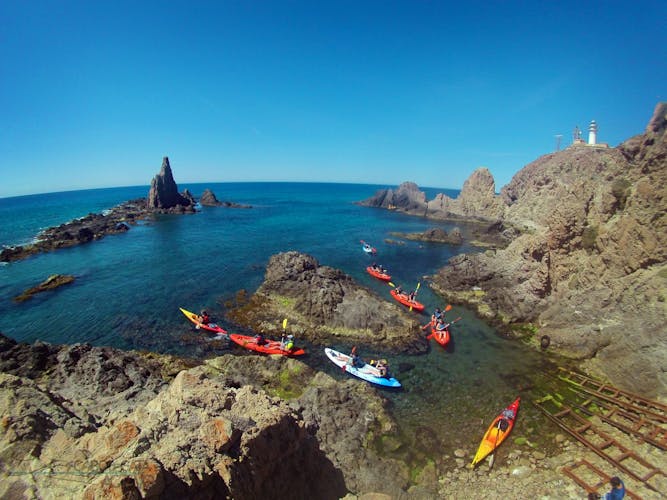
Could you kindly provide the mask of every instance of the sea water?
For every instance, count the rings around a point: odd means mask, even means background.
[[[202,358],[228,352],[245,355],[224,342],[216,342],[196,331],[179,310],[179,306],[196,312],[206,307],[223,327],[232,328],[223,318],[224,304],[243,289],[251,293],[262,283],[268,259],[276,253],[293,250],[313,255],[321,264],[338,268],[391,302],[388,285],[369,276],[364,269],[374,260],[389,269],[394,283],[413,290],[421,282],[417,299],[426,305],[426,314],[416,315],[424,325],[433,309],[446,304],[426,286],[424,277],[437,271],[452,255],[480,250],[465,244],[458,246],[410,241],[392,236],[392,232],[410,233],[438,227],[450,232],[456,225],[354,204],[389,186],[346,184],[278,183],[181,184],[198,198],[206,187],[212,189],[219,199],[248,205],[252,208],[203,207],[196,215],[161,215],[154,221],[133,226],[128,232],[67,249],[42,254],[20,261],[0,266],[0,332],[19,341],[61,343],[85,342],[127,349],[140,349]],[[404,389],[386,393],[401,430],[404,445],[391,452],[416,465],[432,459],[437,464],[451,463],[454,449],[461,448],[473,454],[489,422],[544,370],[546,360],[539,354],[515,341],[505,340],[476,316],[463,308],[454,307],[447,318],[463,318],[452,327],[452,340],[446,351],[432,340],[429,353],[419,356],[396,355],[388,360]],[[93,213],[100,213],[124,201],[148,195],[148,186],[46,194],[0,199],[0,245],[29,243],[42,229]],[[18,304],[11,299],[53,274],[72,274],[76,282]],[[342,379],[348,376],[326,361],[322,346],[305,345],[309,352],[303,361]],[[514,434],[526,433],[531,440],[540,419],[526,401]],[[361,251],[361,239],[378,248],[374,258]],[[440,191],[455,198],[458,191],[425,188],[428,200]],[[366,358],[388,355],[359,346],[360,354]],[[331,345],[342,350],[349,346]]]

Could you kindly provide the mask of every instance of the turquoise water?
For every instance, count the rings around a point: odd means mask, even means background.
[[[0,266],[0,331],[19,341],[41,340],[53,343],[81,342],[202,357],[236,350],[222,342],[213,342],[198,334],[180,313],[179,307],[197,311],[206,306],[221,322],[224,302],[243,288],[252,293],[261,283],[269,257],[279,252],[295,250],[313,255],[321,264],[339,268],[390,301],[387,285],[370,277],[364,269],[372,259],[361,250],[361,238],[379,249],[375,260],[391,270],[393,282],[409,289],[443,265],[451,256],[476,249],[406,241],[400,245],[385,243],[391,232],[419,232],[435,226],[450,231],[454,225],[355,205],[385,186],[336,184],[264,183],[180,185],[198,197],[207,186],[221,199],[252,205],[251,209],[206,208],[194,215],[160,216],[156,222],[132,227],[130,231],[92,243]],[[397,356],[389,360],[404,390],[387,393],[407,444],[396,452],[415,464],[429,458],[445,468],[451,461],[445,457],[460,447],[473,454],[488,422],[545,366],[541,355],[516,342],[506,341],[467,310],[455,306],[449,318],[462,317],[452,330],[452,341],[446,352],[434,342],[428,354],[419,357]],[[0,199],[0,243],[4,245],[29,242],[40,229],[112,207],[120,202],[147,195],[148,186],[141,186]],[[19,304],[11,298],[55,273],[76,275],[76,282]],[[530,440],[538,417],[526,401],[514,432],[519,436],[523,426]],[[341,379],[344,375],[316,351],[320,345],[304,361]],[[429,312],[444,302],[423,285],[418,296]],[[456,190],[425,189],[429,200],[439,191],[456,197]],[[359,353],[369,358],[382,353],[363,351]]]

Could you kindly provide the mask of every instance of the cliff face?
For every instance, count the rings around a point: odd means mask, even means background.
[[[501,220],[525,231],[505,249],[480,254],[456,256],[434,277],[433,286],[449,297],[477,305],[479,312],[505,324],[532,322],[539,327],[540,335],[550,335],[553,348],[570,356],[587,359],[591,369],[605,374],[615,385],[646,394],[667,396],[667,333],[666,282],[667,276],[667,104],[661,103],[657,108],[644,134],[630,139],[617,148],[605,149],[580,146],[542,157],[522,169],[500,193],[504,208]],[[483,291],[471,294],[472,286],[481,287]]]

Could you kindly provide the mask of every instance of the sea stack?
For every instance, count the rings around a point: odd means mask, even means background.
[[[168,157],[164,157],[161,168],[160,173],[152,179],[150,188],[147,199],[147,208],[157,211],[193,211],[193,202],[179,193],[177,185],[174,180]]]

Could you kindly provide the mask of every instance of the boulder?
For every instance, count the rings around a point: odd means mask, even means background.
[[[341,271],[327,266],[322,266],[311,256],[294,251],[272,255],[266,270],[264,282],[246,304],[232,308],[229,314],[231,320],[257,331],[280,336],[281,328],[279,318],[288,318],[291,332],[315,342],[323,342],[333,336],[352,342],[362,341],[367,344],[414,352],[425,352],[427,344],[420,332],[418,319],[396,304],[357,284],[352,278]]]

